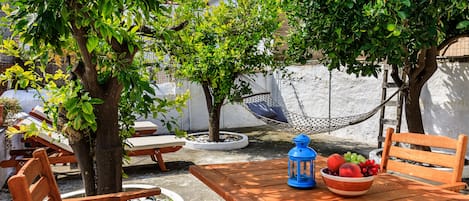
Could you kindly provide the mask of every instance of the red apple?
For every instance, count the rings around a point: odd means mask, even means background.
[[[340,166],[346,162],[346,161],[342,155],[336,153],[331,155],[327,158],[327,166],[329,170],[329,171],[333,172],[337,172],[338,171]]]
[[[352,163],[345,163],[341,165],[339,169],[339,176],[344,177],[363,177],[363,175],[361,172],[360,166],[356,164]]]

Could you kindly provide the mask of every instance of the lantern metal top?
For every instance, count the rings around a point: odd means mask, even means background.
[[[307,135],[304,134],[300,134],[293,139],[293,141],[296,145],[296,147],[292,148],[288,153],[289,157],[291,157],[296,158],[300,160],[315,160],[315,159],[317,155],[316,151],[308,146],[310,139]]]

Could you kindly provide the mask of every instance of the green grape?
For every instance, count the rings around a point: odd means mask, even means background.
[[[357,161],[358,163],[365,162],[367,159],[362,155],[358,155],[357,157]]]
[[[356,153],[352,153],[351,158],[351,162],[356,162],[357,160],[357,154]]]
[[[352,161],[351,160],[351,157],[352,153],[350,152],[348,152],[344,154],[344,159],[348,162]]]
[[[348,152],[343,155],[345,160],[347,161],[345,162],[349,162],[353,163],[358,164],[361,162],[365,162],[366,160],[366,158],[362,155],[355,153],[353,153],[349,151],[350,152]]]

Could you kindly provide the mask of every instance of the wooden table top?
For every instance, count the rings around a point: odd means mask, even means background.
[[[322,180],[319,169],[326,166],[325,157],[318,157],[315,163],[315,171],[316,187],[308,190],[301,190],[293,188],[287,185],[288,171],[287,158],[262,161],[221,164],[203,165],[195,165],[190,167],[189,171],[196,177],[226,200],[231,201],[252,201],[256,200],[269,201],[285,201],[290,200],[294,201],[309,200],[368,200],[373,201],[378,200],[382,201],[391,200],[416,200],[420,201],[429,200],[436,200],[440,201],[449,200],[469,200],[469,196],[445,190],[432,186],[393,175],[389,174],[381,174],[376,177],[370,190],[364,195],[351,198],[344,198],[329,191]]]

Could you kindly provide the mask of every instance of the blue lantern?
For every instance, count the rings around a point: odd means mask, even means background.
[[[312,188],[316,186],[314,171],[314,161],[317,155],[316,151],[308,146],[310,138],[304,134],[300,134],[293,139],[293,142],[297,145],[288,152],[289,161],[288,159],[288,185],[292,187],[303,189],[308,189]]]

